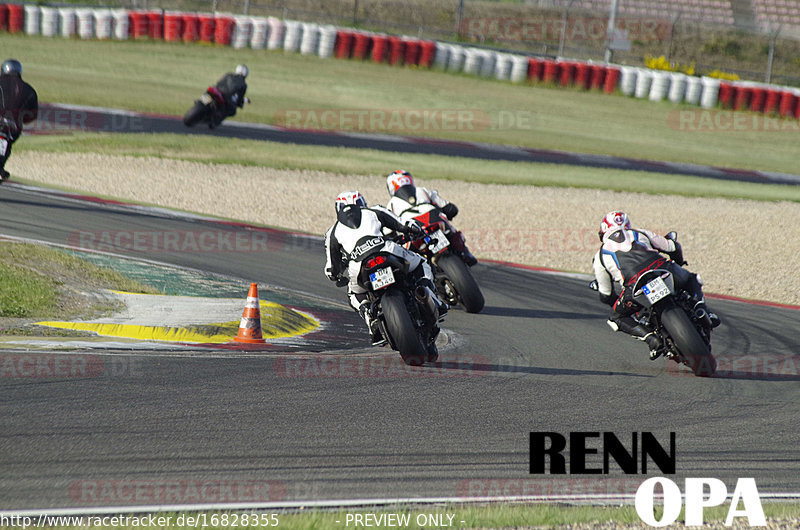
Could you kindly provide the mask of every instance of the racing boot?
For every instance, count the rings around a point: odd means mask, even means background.
[[[4,182],[10,178],[10,173],[6,170],[4,168],[0,168],[0,183]]]
[[[377,318],[374,318],[372,314],[372,306],[370,302],[366,301],[359,306],[359,313],[365,321],[370,333],[371,342],[373,346],[384,346],[387,342],[380,330],[380,326]]]
[[[462,258],[467,266],[471,267],[478,263],[477,259],[465,246],[465,248],[462,254]]]
[[[608,325],[615,331],[622,331],[631,335],[639,340],[647,343],[650,350],[650,359],[655,360],[665,352],[664,344],[661,338],[655,333],[651,331],[643,325],[638,323],[630,317],[621,317],[616,319],[612,318],[607,321]]]

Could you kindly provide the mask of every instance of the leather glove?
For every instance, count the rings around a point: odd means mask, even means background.
[[[449,203],[442,208],[442,212],[451,220],[457,215],[459,211],[456,205],[452,203]]]

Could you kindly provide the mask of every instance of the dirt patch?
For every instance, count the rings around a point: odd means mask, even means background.
[[[677,230],[690,270],[701,273],[708,292],[800,305],[800,278],[793,272],[800,255],[800,204],[789,202],[774,203],[740,200],[689,198],[579,189],[494,185],[430,180],[417,183],[436,190],[461,208],[455,223],[466,234],[468,244],[477,256],[577,272],[591,273],[591,260],[599,245],[597,231],[601,217],[610,210],[625,210],[635,225],[662,233]],[[336,175],[318,171],[283,170],[229,165],[212,165],[163,159],[64,153],[22,153],[15,155],[11,172],[21,178],[86,192],[309,232],[322,235],[334,220],[333,199],[340,190],[359,189],[371,204],[387,202],[384,176]]]

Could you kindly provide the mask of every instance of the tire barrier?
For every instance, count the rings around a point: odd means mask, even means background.
[[[54,37],[58,35],[59,27],[59,14],[57,8],[44,6],[40,8],[41,31],[41,35],[47,37]]]
[[[8,8],[6,4],[0,2],[0,31],[8,31]]]
[[[301,24],[302,30],[301,40],[299,52],[303,55],[316,55],[319,47],[320,29],[317,24],[305,24]]]
[[[596,91],[612,94],[618,91],[625,96],[681,104],[759,113],[790,119],[800,119],[800,89],[745,81],[728,81],[673,72],[557,58],[532,57],[444,42],[424,40],[406,36],[392,36],[272,17],[253,17],[215,13],[190,13],[170,11],[72,7],[61,5],[0,3],[0,31],[52,37],[111,40],[146,39],[189,43],[196,42],[241,48],[280,50],[328,58],[366,60],[396,66],[430,68],[517,83],[543,84]]]
[[[275,17],[268,17],[267,21],[269,28],[267,43],[267,50],[276,50],[281,48],[285,38],[286,24],[281,20]]]
[[[80,39],[88,40],[94,38],[94,24],[95,22],[93,9],[83,8],[76,10],[77,26],[77,34]]]
[[[200,23],[199,16],[195,14],[188,14],[184,13],[182,16],[182,29],[181,40],[186,43],[191,43],[200,40]]]
[[[24,32],[28,35],[38,35],[40,32],[40,19],[41,15],[40,6],[27,4],[24,7]]]

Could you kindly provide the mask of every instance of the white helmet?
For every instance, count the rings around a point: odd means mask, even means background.
[[[366,201],[363,196],[359,191],[346,191],[339,194],[336,199],[335,204],[337,213],[343,210],[346,206],[351,205],[362,207],[366,207],[367,205]]]
[[[246,65],[242,64],[236,66],[234,74],[240,75],[245,78],[249,75],[249,69]]]
[[[413,177],[408,171],[402,170],[396,170],[388,175],[386,181],[387,189],[391,197],[397,196],[400,198],[413,203],[416,197],[416,190]]]
[[[631,223],[626,213],[619,211],[612,211],[605,215],[601,222],[599,235],[601,239],[608,233],[623,229],[631,229]]]

